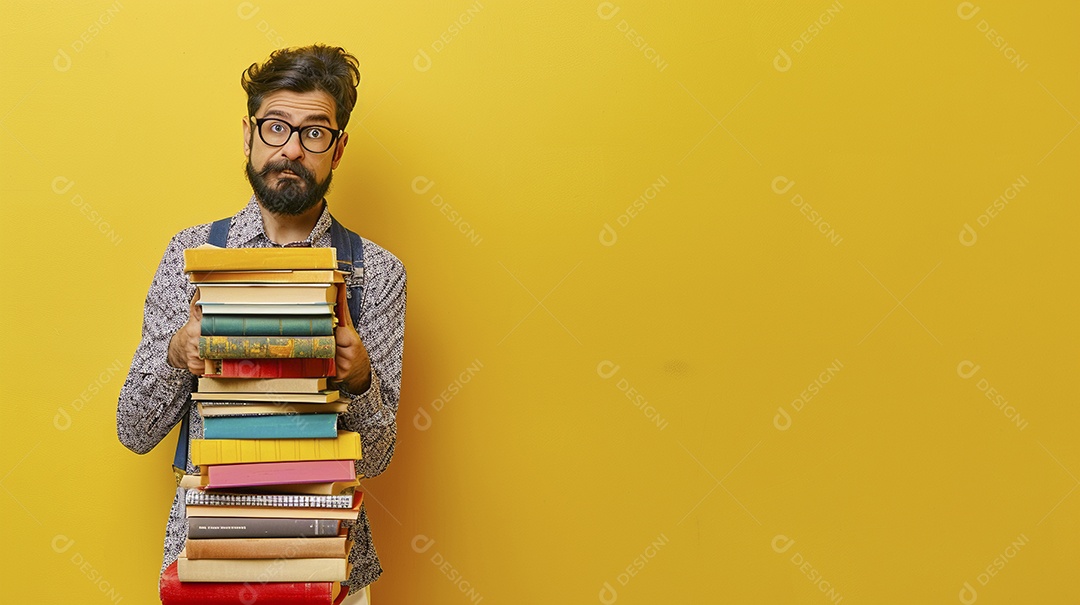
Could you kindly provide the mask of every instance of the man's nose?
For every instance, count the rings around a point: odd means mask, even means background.
[[[298,132],[291,133],[289,138],[281,148],[281,152],[283,156],[291,160],[297,160],[303,157],[305,151],[300,142],[300,133]]]

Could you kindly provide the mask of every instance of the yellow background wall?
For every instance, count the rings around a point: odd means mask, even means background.
[[[115,400],[139,337],[143,299],[164,247],[175,231],[237,212],[250,193],[242,174],[240,72],[280,45],[341,44],[361,58],[363,78],[347,151],[328,199],[342,222],[398,254],[410,271],[406,353],[397,455],[387,474],[366,484],[377,547],[387,573],[375,586],[374,603],[1077,603],[1080,544],[1077,268],[1077,167],[1080,156],[1080,7],[1076,3],[638,2],[427,2],[423,3],[4,2],[0,30],[0,163],[3,167],[3,454],[0,460],[4,602],[153,603],[172,482],[168,468],[175,435],[144,458],[128,452],[115,439]]]

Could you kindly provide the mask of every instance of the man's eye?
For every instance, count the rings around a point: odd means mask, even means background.
[[[310,128],[307,134],[309,139],[317,139],[324,138],[325,134],[321,128]]]
[[[275,122],[270,125],[271,131],[277,134],[284,132],[287,128],[281,123]]]

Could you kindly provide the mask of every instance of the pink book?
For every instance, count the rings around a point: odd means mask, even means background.
[[[300,461],[207,465],[208,481],[204,487],[211,489],[252,486],[320,483],[354,481],[356,477],[354,460],[324,460],[322,461]]]

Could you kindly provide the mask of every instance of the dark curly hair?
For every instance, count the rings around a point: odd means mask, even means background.
[[[328,94],[335,100],[337,128],[345,129],[357,98],[357,87],[360,81],[359,64],[357,59],[342,48],[316,44],[306,47],[276,49],[262,65],[254,63],[242,73],[241,85],[248,96],[247,106],[249,115],[255,115],[265,96],[278,90],[287,90],[302,93],[318,90]]]

